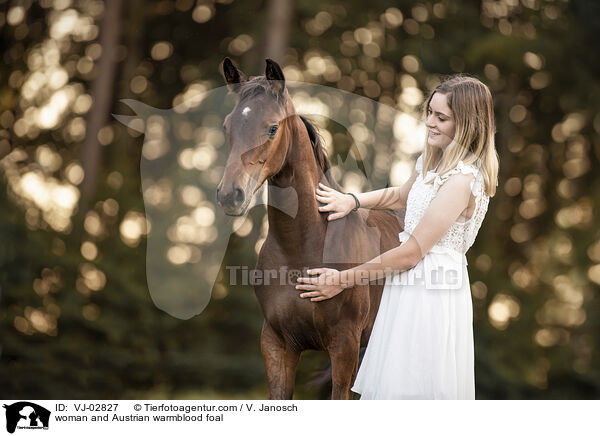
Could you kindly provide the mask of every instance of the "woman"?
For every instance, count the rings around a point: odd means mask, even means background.
[[[427,139],[424,151],[418,159],[413,174],[403,186],[358,194],[355,198],[320,184],[315,197],[323,204],[319,210],[330,213],[328,220],[338,219],[348,214],[359,203],[360,207],[382,209],[398,209],[406,207],[404,231],[399,235],[401,245],[357,267],[343,271],[326,268],[312,269],[307,274],[319,276],[299,278],[297,289],[304,291],[300,296],[316,302],[331,298],[367,277],[371,280],[385,276],[386,280],[381,302],[369,342],[352,390],[361,394],[361,399],[475,399],[472,302],[465,253],[473,243],[486,213],[489,201],[496,191],[499,163],[494,141],[495,127],[492,97],[486,85],[471,77],[455,76],[439,85],[426,99],[424,108],[427,130]]]

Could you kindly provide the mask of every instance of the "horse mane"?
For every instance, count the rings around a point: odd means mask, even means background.
[[[339,190],[340,187],[333,177],[331,170],[331,164],[322,144],[322,139],[314,125],[303,116],[299,115],[299,116],[307,130],[317,165],[322,171],[330,187]]]

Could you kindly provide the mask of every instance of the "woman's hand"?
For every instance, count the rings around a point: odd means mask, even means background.
[[[352,211],[356,204],[354,198],[350,195],[342,193],[319,182],[319,188],[316,189],[316,199],[325,205],[319,207],[319,212],[334,212],[329,214],[328,219],[329,221],[341,218],[345,216]]]
[[[317,302],[329,299],[342,292],[345,288],[349,287],[348,283],[343,278],[341,272],[335,269],[325,268],[315,268],[306,272],[310,275],[320,274],[318,277],[301,277],[297,279],[297,283],[307,283],[302,285],[296,285],[296,289],[301,290],[306,290],[311,291],[300,294],[300,298],[311,298],[310,301]]]

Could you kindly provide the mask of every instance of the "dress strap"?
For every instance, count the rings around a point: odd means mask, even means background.
[[[481,173],[479,169],[473,165],[465,165],[461,159],[455,168],[441,175],[433,172],[429,172],[426,177],[425,182],[430,181],[433,177],[436,191],[448,180],[450,176],[461,173],[464,174],[472,174],[476,177],[470,182],[470,188],[472,193],[476,198],[479,194],[478,186],[476,182],[479,182],[481,178]]]

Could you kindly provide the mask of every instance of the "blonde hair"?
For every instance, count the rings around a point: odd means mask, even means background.
[[[423,177],[438,164],[438,174],[442,175],[455,168],[461,159],[465,165],[473,164],[479,168],[484,184],[485,193],[491,198],[495,195],[498,182],[499,159],[495,146],[495,136],[496,130],[492,96],[488,87],[476,78],[462,75],[456,75],[444,81],[431,92],[424,104],[423,113],[426,118],[432,97],[436,92],[445,95],[455,123],[455,136],[445,150],[430,146],[426,140],[423,156]]]

